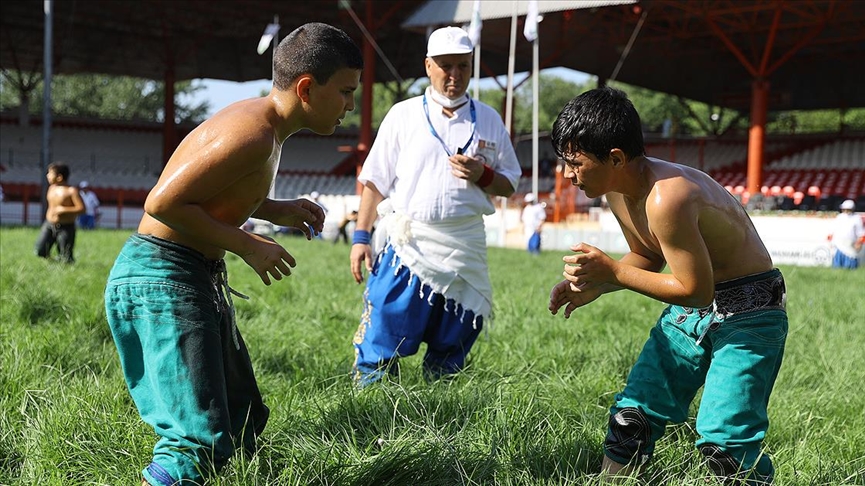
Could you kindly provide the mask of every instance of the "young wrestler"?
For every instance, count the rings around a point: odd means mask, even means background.
[[[745,210],[725,189],[701,171],[645,156],[639,115],[623,92],[608,87],[589,91],[568,102],[553,125],[552,144],[565,163],[564,176],[591,198],[605,195],[631,250],[617,262],[596,247],[582,243],[571,248],[576,254],[565,257],[564,280],[552,288],[549,309],[555,315],[563,305],[565,317],[608,292],[626,288],[670,304],[661,315],[628,378],[626,386],[612,405],[602,469],[610,476],[629,474],[649,460],[667,422],[685,422],[689,405],[702,386],[703,393],[695,428],[700,436],[696,444],[714,474],[732,481],[771,482],[773,475],[772,462],[760,449],[768,427],[767,403],[781,363],[788,326],[785,308],[785,285]],[[671,272],[659,273],[666,264]]]
[[[56,242],[60,261],[67,263],[73,263],[75,258],[73,254],[76,230],[75,223],[77,217],[85,212],[85,206],[77,187],[68,185],[70,170],[65,164],[53,163],[48,166],[46,177],[49,185],[46,197],[47,203],[46,217],[35,245],[36,254],[43,258],[48,258],[52,248]]]
[[[234,321],[234,311],[223,256],[227,250],[241,257],[267,285],[288,275],[296,260],[274,240],[239,229],[250,216],[302,230],[308,238],[322,230],[325,215],[317,205],[306,199],[279,201],[266,198],[279,165],[282,144],[290,135],[305,127],[321,135],[331,135],[347,111],[352,111],[362,65],[361,51],[343,31],[325,24],[311,23],[301,26],[281,41],[275,55],[273,88],[267,96],[238,102],[224,109],[192,131],[179,145],[145,203],[145,215],[117,258],[105,291],[106,311],[129,390],[143,420],[161,437],[154,448],[152,462],[143,470],[144,482],[151,485],[202,484],[207,473],[219,470],[238,447],[252,448],[270,413],[261,398],[246,348]]]

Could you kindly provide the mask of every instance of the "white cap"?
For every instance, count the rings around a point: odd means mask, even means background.
[[[461,54],[465,54],[473,52],[473,45],[466,31],[457,27],[444,27],[434,31],[429,37],[428,44],[427,57],[432,57],[444,55]]]
[[[314,199],[317,199],[320,195],[318,191],[313,191],[310,193],[310,197]]]
[[[80,182],[79,185],[80,188],[85,188],[89,187],[89,185],[88,181],[85,180]]]
[[[527,193],[524,198],[524,201],[527,203],[535,202],[536,200],[535,195],[532,193]]]
[[[855,202],[851,199],[847,199],[840,205],[840,209],[845,210],[851,210],[855,209]]]

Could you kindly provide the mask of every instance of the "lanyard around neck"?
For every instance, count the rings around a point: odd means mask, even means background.
[[[434,137],[438,140],[448,155],[448,156],[452,156],[453,154],[436,131],[431,122],[429,114],[429,110],[426,96],[424,93],[423,98],[423,106],[430,131]],[[468,140],[465,145],[458,149],[457,153],[461,154],[465,153],[474,138],[476,127],[476,109],[473,100],[469,100],[472,127],[472,132]]]

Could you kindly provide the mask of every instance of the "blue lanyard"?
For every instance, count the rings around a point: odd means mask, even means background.
[[[433,126],[430,119],[427,100],[425,94],[423,96],[423,106],[430,131],[434,137],[438,140],[448,155],[448,156],[452,156],[453,154],[436,131]],[[472,132],[468,140],[462,148],[458,149],[457,153],[461,154],[465,153],[473,140],[476,129],[476,109],[473,100],[469,99],[472,128]]]

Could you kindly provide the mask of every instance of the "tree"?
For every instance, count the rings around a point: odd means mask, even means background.
[[[52,79],[52,112],[57,116],[81,117],[120,120],[131,120],[161,122],[164,118],[164,91],[162,82],[138,78],[92,74],[58,75]],[[39,75],[4,70],[0,79],[0,111],[15,110],[21,107],[31,114],[41,114],[43,107],[43,81]],[[191,103],[192,95],[203,88],[202,82],[182,81],[175,84],[176,99],[175,104],[175,122],[197,124],[204,120],[209,110],[209,102]]]

